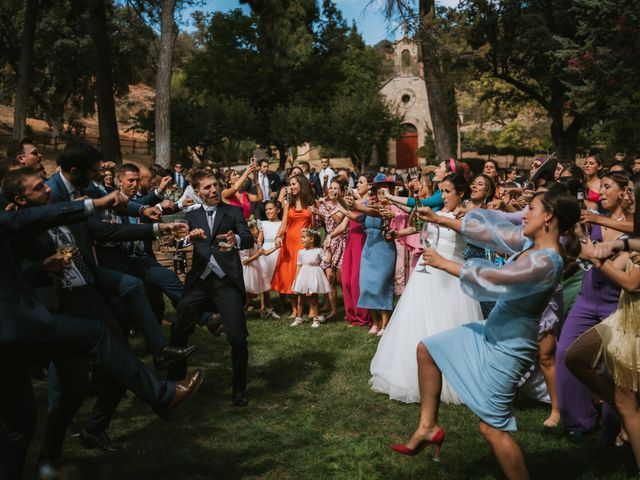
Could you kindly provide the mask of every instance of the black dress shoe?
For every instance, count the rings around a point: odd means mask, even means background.
[[[105,431],[95,434],[88,432],[84,427],[80,430],[79,437],[80,443],[86,448],[92,449],[96,448],[108,452],[114,452],[119,450],[123,447],[113,442]]]
[[[191,396],[196,393],[202,383],[204,372],[202,368],[197,368],[194,372],[183,380],[175,382],[175,393],[171,400],[161,405],[155,406],[154,410],[159,416],[165,420],[167,420],[172,411],[174,410],[183,403]]]
[[[198,346],[196,345],[191,345],[183,347],[169,346],[165,346],[161,351],[154,355],[154,363],[157,370],[161,370],[167,368],[172,363],[176,361],[185,359],[190,355],[197,350]]]
[[[238,392],[234,392],[232,396],[233,402],[234,405],[238,407],[244,407],[248,406],[249,402],[249,400],[246,391],[240,391]]]

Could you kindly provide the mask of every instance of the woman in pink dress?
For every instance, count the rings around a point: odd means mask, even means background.
[[[314,203],[314,195],[308,179],[302,175],[298,175],[290,179],[288,191],[284,197],[283,216],[282,222],[276,237],[275,246],[281,247],[272,281],[272,290],[282,294],[291,295],[292,310],[291,319],[301,316],[302,308],[300,296],[293,293],[292,287],[296,276],[298,252],[303,248],[301,237],[303,228],[313,228],[313,215],[310,208]]]
[[[369,326],[371,322],[367,309],[358,308],[357,305],[360,294],[359,284],[360,266],[360,261],[366,238],[363,224],[350,218],[349,221],[349,229],[343,259],[341,281],[346,318],[347,322],[353,326]],[[358,202],[362,203],[366,201],[370,186],[374,178],[372,174],[368,174],[360,177],[356,187],[357,193],[360,198]],[[344,214],[344,208],[339,207],[340,211]]]
[[[263,198],[263,193],[258,181],[255,181],[256,171],[255,163],[251,162],[241,175],[236,170],[230,169],[225,173],[224,180],[226,187],[222,192],[221,198],[224,202],[234,206],[238,206],[242,208],[244,217],[248,220],[251,214],[251,202],[261,202]],[[246,187],[248,179],[255,184],[256,190],[256,194],[248,193]]]

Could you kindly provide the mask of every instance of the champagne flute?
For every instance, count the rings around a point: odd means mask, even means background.
[[[57,247],[56,252],[62,256],[64,260],[72,261],[71,260],[76,250],[76,245],[69,243],[62,243]],[[68,274],[66,269],[62,273],[61,281],[63,288],[71,288],[71,282]]]
[[[425,222],[422,227],[420,234],[420,243],[424,249],[429,248],[437,248],[438,242],[439,242],[440,230],[438,225],[430,222]],[[417,271],[423,273],[431,273],[427,269],[425,264],[422,269]]]
[[[176,219],[173,223],[171,228],[171,232],[172,236],[176,242],[174,255],[173,259],[177,261],[180,257],[178,255],[178,249],[179,251],[178,243],[185,240],[187,238],[189,231],[188,221],[183,219]],[[185,247],[186,245],[181,246]]]

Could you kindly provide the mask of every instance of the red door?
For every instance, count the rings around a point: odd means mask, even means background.
[[[417,154],[418,144],[418,133],[410,133],[406,132],[396,141],[396,165],[398,169],[406,169],[416,167],[418,166],[418,158]]]

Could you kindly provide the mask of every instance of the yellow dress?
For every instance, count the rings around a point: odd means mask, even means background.
[[[640,291],[634,292],[629,292],[622,290],[619,302],[616,311],[599,324],[593,327],[599,335],[602,341],[601,346],[593,363],[594,367],[603,359],[616,385],[636,392],[640,391]],[[635,268],[639,268],[640,256],[636,256],[627,262],[626,271]]]

